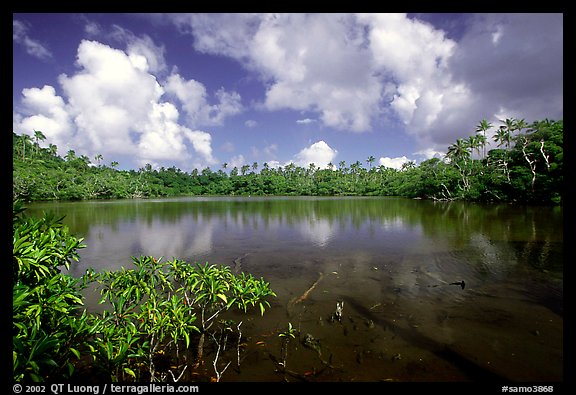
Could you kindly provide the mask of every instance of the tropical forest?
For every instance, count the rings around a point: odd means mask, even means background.
[[[491,202],[514,202],[552,205],[562,203],[563,189],[563,122],[545,119],[529,123],[522,119],[508,118],[495,125],[483,119],[468,138],[460,138],[448,147],[445,157],[428,159],[418,164],[409,161],[399,169],[374,165],[376,160],[374,156],[351,163],[331,163],[325,168],[319,168],[313,163],[306,168],[292,164],[271,168],[268,163],[247,165],[230,169],[225,162],[220,169],[206,168],[187,172],[175,167],[154,169],[149,163],[137,170],[118,170],[119,163],[114,161],[107,164],[101,154],[91,158],[69,150],[63,158],[57,154],[58,147],[51,143],[46,149],[40,146],[45,137],[42,131],[35,131],[33,136],[13,133],[13,199],[28,201],[139,198],[208,195],[247,196],[394,196],[440,200],[461,200]],[[488,131],[495,127],[496,131],[489,142]]]

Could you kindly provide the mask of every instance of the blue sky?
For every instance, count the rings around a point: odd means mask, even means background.
[[[102,155],[106,164],[116,160],[122,169],[139,168],[150,162],[154,167],[177,167],[185,171],[210,167],[215,171],[227,163],[229,167],[267,163],[272,167],[295,163],[302,166],[362,162],[372,155],[378,164],[397,168],[410,159],[418,162],[444,153],[457,138],[472,136],[480,120],[488,119],[496,130],[500,119],[512,117],[528,121],[563,118],[563,15],[543,13],[503,14],[106,14],[13,14],[13,130],[19,134],[41,130],[47,138],[43,145],[56,144],[62,157],[71,149],[90,158]]]

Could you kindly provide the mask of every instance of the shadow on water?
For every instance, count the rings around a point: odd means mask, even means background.
[[[474,381],[491,382],[496,383],[508,380],[496,372],[492,371],[461,354],[449,345],[440,343],[412,329],[403,328],[396,324],[391,320],[386,319],[380,315],[375,314],[354,299],[349,297],[343,299],[364,317],[381,326],[390,330],[408,342],[417,347],[431,351],[435,355],[460,369],[470,380]]]

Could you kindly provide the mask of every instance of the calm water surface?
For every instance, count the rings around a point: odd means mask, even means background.
[[[101,271],[131,266],[131,256],[146,255],[228,265],[269,281],[277,296],[263,318],[256,312],[231,318],[243,321],[242,365],[226,370],[222,381],[390,381],[484,381],[489,380],[536,381],[563,381],[563,217],[561,208],[438,202],[390,198],[266,198],[194,198],[41,203],[32,204],[27,213],[36,215],[49,210],[66,216],[64,221],[77,236],[84,237],[87,248],[80,250],[81,262],[70,269],[74,275],[81,275],[89,266]],[[290,321],[300,335],[289,344],[287,367],[294,375],[277,373],[273,361],[281,356],[280,333]],[[330,320],[338,301],[344,302],[342,322]],[[305,346],[306,337],[316,339],[321,351]],[[292,303],[317,283],[301,303]],[[97,300],[96,295],[86,295],[89,306]],[[235,349],[229,360],[236,361]]]

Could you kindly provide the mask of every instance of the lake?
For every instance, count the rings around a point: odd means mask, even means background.
[[[66,216],[64,221],[77,236],[84,237],[87,248],[80,250],[81,262],[73,264],[69,272],[80,277],[89,266],[98,271],[131,266],[131,256],[177,257],[191,262],[223,264],[267,280],[277,295],[262,318],[257,310],[231,318],[242,322],[243,343],[240,366],[231,365],[221,381],[506,381],[555,382],[563,379],[563,208],[498,204],[483,204],[374,197],[188,197],[184,198],[33,203],[26,213],[39,216],[43,210]],[[291,322],[299,335],[289,343],[286,367],[293,375],[274,371],[282,350],[280,334]],[[94,309],[98,295],[87,295],[87,306]],[[342,321],[332,319],[339,302],[342,309]],[[229,359],[236,361],[235,349]],[[316,347],[309,347],[312,338]]]

